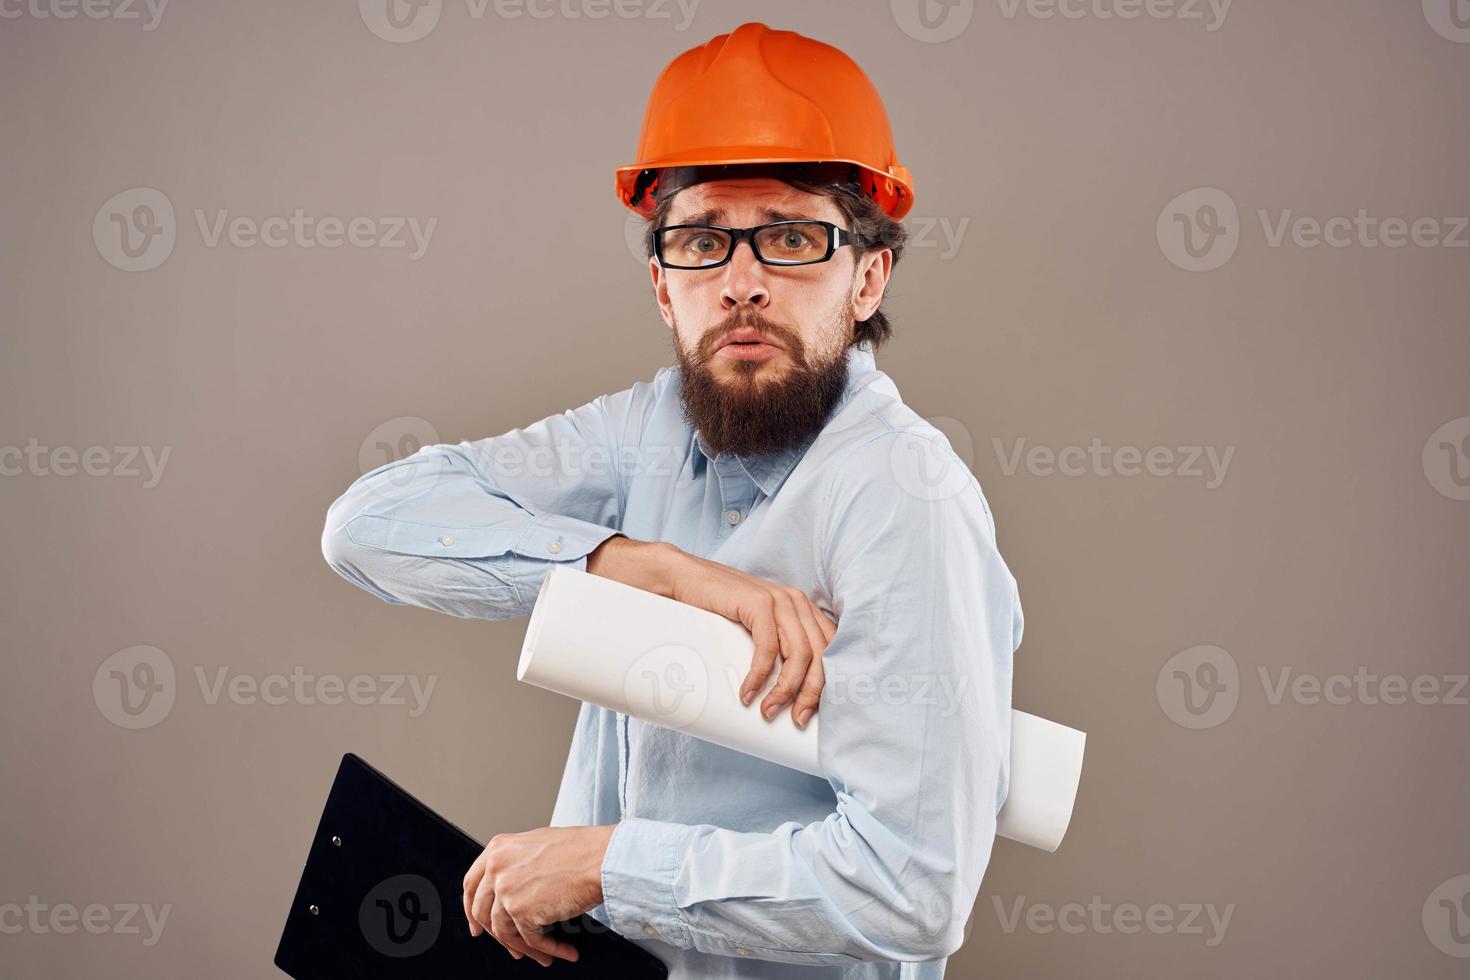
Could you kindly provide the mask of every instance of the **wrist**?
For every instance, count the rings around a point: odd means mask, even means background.
[[[666,596],[671,594],[674,576],[673,567],[676,560],[682,553],[676,546],[660,541],[640,541],[618,534],[607,539],[588,556],[586,568],[589,573],[600,575],[647,591]]]
[[[605,862],[606,852],[613,834],[618,824],[613,824],[592,827],[597,845],[594,850],[594,860],[589,868],[591,892],[595,898],[596,904],[602,904],[605,900],[602,884],[602,867]]]

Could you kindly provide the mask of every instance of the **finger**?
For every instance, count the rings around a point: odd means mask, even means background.
[[[775,600],[767,593],[762,592],[759,599],[753,605],[753,610],[743,622],[750,631],[755,642],[755,649],[750,670],[740,688],[740,697],[742,704],[748,704],[764,686],[772,670],[781,648],[773,610]]]
[[[517,926],[521,937],[528,945],[542,952],[546,956],[559,958],[574,962],[578,959],[579,953],[576,947],[565,941],[558,939],[540,927],[527,922],[517,921]]]
[[[487,874],[482,879],[477,889],[471,895],[471,916],[482,932],[490,931],[493,935],[491,912],[495,898],[495,893],[491,876]]]
[[[776,683],[763,701],[761,714],[768,719],[773,718],[779,710],[794,699],[807,673],[814,655],[796,609],[797,603],[789,592],[783,589],[776,594],[777,628],[781,640],[783,663]]]
[[[827,646],[831,636],[836,633],[834,628],[831,633],[823,629],[821,624],[828,621],[819,608],[804,595],[794,597],[798,616],[805,631],[814,656],[820,656]]]
[[[804,728],[819,707],[821,692],[825,683],[823,655],[827,645],[827,639],[819,624],[819,620],[826,619],[822,612],[803,597],[803,601],[798,601],[797,609],[814,653],[813,658],[791,707],[791,719],[800,728]]]
[[[471,896],[473,893],[465,890],[462,894],[462,902],[470,934],[473,937],[478,937],[482,931],[478,924],[473,917],[471,910]]]
[[[809,724],[812,717],[819,709],[821,692],[825,684],[825,670],[822,657],[818,656],[813,659],[812,664],[807,673],[792,709],[792,718],[799,728],[804,728]]]
[[[813,607],[817,623],[822,630],[826,639],[829,643],[835,635],[837,628],[837,624],[830,619],[825,612],[813,603]]]
[[[491,918],[494,927],[491,934],[518,960],[523,956],[530,956],[544,967],[550,965],[550,958],[529,948],[523,940],[511,916],[498,896],[492,905]]]
[[[482,934],[483,929],[473,915],[472,910],[472,898],[478,889],[484,870],[484,856],[483,852],[471,866],[464,879],[463,883],[462,900],[468,926],[472,937],[477,937]]]

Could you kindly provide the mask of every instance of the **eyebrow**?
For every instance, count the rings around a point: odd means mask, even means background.
[[[726,211],[721,208],[710,208],[688,216],[670,224],[689,224],[706,225],[726,221]],[[763,223],[791,220],[817,220],[806,214],[797,214],[782,211],[768,207],[764,207],[758,211]]]

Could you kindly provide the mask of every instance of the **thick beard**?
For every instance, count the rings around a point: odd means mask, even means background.
[[[704,334],[692,355],[685,352],[674,331],[674,348],[680,371],[680,384],[685,422],[696,428],[713,454],[727,452],[742,456],[753,456],[798,446],[820,431],[845,388],[848,376],[845,346],[824,362],[810,364],[801,337],[747,307],[744,313],[738,311]],[[793,362],[779,379],[756,378],[764,363],[756,361],[731,361],[734,377],[722,382],[709,367],[714,345],[732,329],[751,326],[779,341]]]

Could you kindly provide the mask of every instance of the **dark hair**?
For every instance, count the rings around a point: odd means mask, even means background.
[[[900,223],[892,219],[869,196],[858,197],[835,186],[812,184],[796,180],[786,180],[796,190],[828,197],[842,214],[846,227],[858,237],[861,243],[852,246],[856,260],[860,259],[870,250],[887,247],[892,253],[892,266],[896,267],[904,251],[909,231]],[[889,339],[892,333],[892,325],[880,302],[879,308],[867,319],[855,322],[852,344],[868,341],[870,348],[876,349]],[[658,200],[644,234],[646,253],[650,259],[654,256],[653,230],[665,223],[676,193]]]

